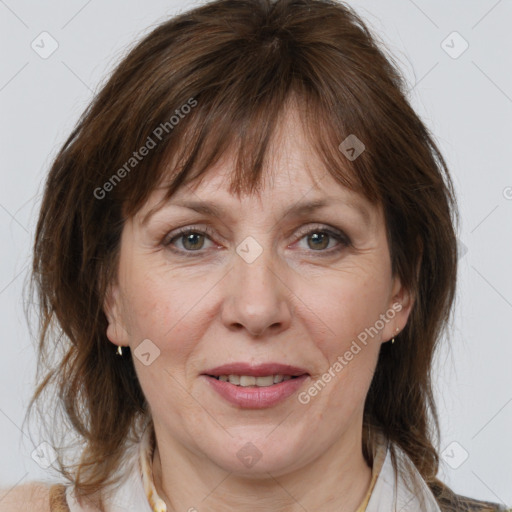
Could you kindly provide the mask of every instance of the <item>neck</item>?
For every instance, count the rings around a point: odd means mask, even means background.
[[[222,510],[228,512],[254,512],[255,509],[276,512],[302,512],[306,510],[314,510],[318,512],[356,512],[364,500],[370,487],[372,472],[362,454],[361,436],[359,433],[359,442],[354,444],[353,439],[346,439],[350,444],[342,443],[332,448],[307,466],[276,478],[269,474],[269,478],[256,480],[238,476],[234,473],[227,472],[213,464],[206,464],[183,456],[188,451],[179,449],[178,444],[167,448],[162,444],[162,453],[157,442],[152,462],[154,483],[157,493],[166,503],[168,512],[183,510],[210,512]]]

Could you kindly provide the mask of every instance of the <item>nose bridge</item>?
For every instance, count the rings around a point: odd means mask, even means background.
[[[287,327],[291,318],[286,292],[287,288],[283,282],[284,277],[279,275],[279,269],[270,243],[264,245],[252,237],[247,237],[236,248],[233,266],[230,271],[228,292],[225,301],[223,315],[224,322],[229,326],[244,327],[253,335],[260,335],[270,328],[274,330]],[[269,240],[269,236],[260,235],[259,240]]]

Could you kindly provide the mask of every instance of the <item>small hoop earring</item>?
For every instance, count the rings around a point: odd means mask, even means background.
[[[123,353],[122,351],[122,347],[120,346],[118,346],[116,353],[120,356],[122,357]]]
[[[391,344],[394,344],[395,340],[394,336],[391,341]],[[398,333],[399,329],[400,328],[396,328],[396,332]]]

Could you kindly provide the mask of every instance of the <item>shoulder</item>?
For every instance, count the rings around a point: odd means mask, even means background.
[[[443,512],[512,512],[512,509],[504,505],[497,503],[488,501],[480,500],[459,494],[455,493],[452,489],[437,478],[429,484],[430,489],[434,495],[439,507]]]
[[[459,509],[458,510],[470,512],[506,512],[512,510],[501,504],[493,502],[478,500],[466,496],[460,495],[456,495],[458,502]]]
[[[457,494],[453,494],[452,499],[448,500],[444,503],[440,503],[441,510],[445,511],[455,510],[458,512],[508,512],[512,510],[504,505],[498,503],[480,500],[475,499],[467,496]]]
[[[52,484],[34,481],[9,488],[0,488],[0,512],[50,512],[50,489]]]

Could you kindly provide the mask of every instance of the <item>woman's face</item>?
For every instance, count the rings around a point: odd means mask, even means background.
[[[117,281],[112,287],[105,307],[109,319],[108,338],[117,345],[130,345],[138,378],[151,409],[159,445],[235,473],[280,475],[303,466],[344,446],[359,453],[364,402],[375,369],[380,346],[404,327],[412,304],[398,280],[393,279],[382,211],[336,182],[309,150],[293,110],[283,122],[272,163],[273,178],[258,195],[235,197],[228,193],[229,160],[218,163],[197,188],[181,187],[171,200],[143,223],[142,219],[163,197],[164,189],[157,189],[136,216],[124,224]],[[220,210],[215,215],[183,206],[190,202],[212,205]],[[306,375],[273,384],[272,375]],[[317,200],[326,204],[313,210],[300,206]],[[223,365],[240,363],[246,368],[214,369]],[[206,375],[235,375],[228,382]],[[254,368],[263,365],[295,366],[295,371],[278,367]],[[178,235],[178,228],[190,228],[193,233]],[[254,374],[264,378],[254,382]]]

